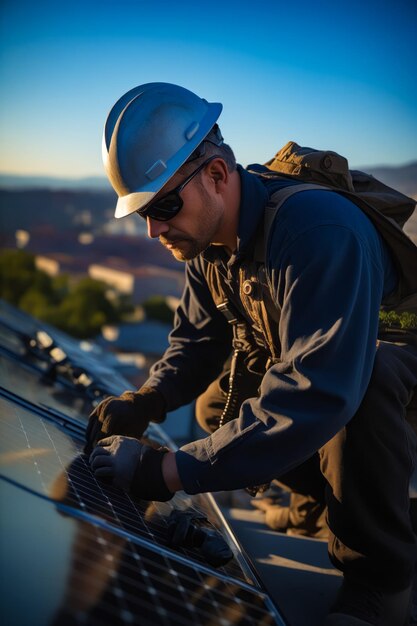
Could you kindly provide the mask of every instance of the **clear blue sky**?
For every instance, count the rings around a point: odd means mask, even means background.
[[[309,146],[336,150],[348,157],[351,165],[401,164],[417,159],[417,0],[316,0],[245,2],[218,0],[203,2],[120,0],[116,2],[3,0],[1,5],[0,60],[1,100],[0,104],[1,172],[66,176],[101,175],[101,132],[108,110],[123,93],[138,84],[154,81],[174,82],[187,87],[208,100],[223,102],[224,109],[219,121],[226,141],[232,145],[241,164],[265,161],[290,139]]]

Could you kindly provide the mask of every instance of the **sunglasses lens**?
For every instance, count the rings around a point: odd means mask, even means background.
[[[149,217],[158,221],[167,221],[174,217],[178,213],[182,206],[183,202],[179,195],[175,193],[169,193],[145,209],[142,214],[140,211],[139,213],[143,218]]]

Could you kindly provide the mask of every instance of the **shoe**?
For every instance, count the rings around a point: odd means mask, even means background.
[[[291,536],[300,536],[324,539],[328,539],[328,527],[326,521],[326,506],[316,501],[312,497],[293,493],[291,499],[289,506],[287,506],[277,503],[275,499],[268,497],[255,498],[251,502],[254,507],[264,512],[266,525],[273,530],[285,533]]]
[[[407,626],[409,618],[409,613],[411,597],[411,585],[405,590],[397,592],[374,590],[364,585],[345,578],[335,603],[322,626]]]

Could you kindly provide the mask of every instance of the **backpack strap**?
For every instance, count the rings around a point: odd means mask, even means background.
[[[296,185],[291,185],[277,191],[271,195],[270,200],[265,208],[263,230],[259,230],[254,250],[254,261],[265,264],[267,248],[271,229],[277,213],[287,199],[296,193],[304,191],[322,189],[320,190],[332,191],[346,197],[362,210],[372,222],[390,250],[398,273],[398,287],[394,294],[384,300],[383,309],[394,309],[399,312],[404,311],[417,311],[417,273],[415,269],[417,265],[417,247],[394,220],[389,218],[358,195],[341,189],[337,189],[333,187],[308,183]]]
[[[289,185],[277,191],[272,194],[268,203],[265,208],[264,217],[264,225],[257,238],[254,251],[254,260],[260,263],[264,263],[266,258],[267,246],[272,225],[279,210],[282,206],[292,195],[306,191],[321,189],[331,191],[329,187],[321,185],[306,183],[301,183],[296,185]]]

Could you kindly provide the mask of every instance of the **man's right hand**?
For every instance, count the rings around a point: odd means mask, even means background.
[[[86,433],[86,443],[84,452],[89,455],[99,440],[112,435],[123,435],[131,437],[140,438],[146,429],[150,421],[161,422],[166,418],[166,405],[162,394],[154,388],[142,387],[138,392],[126,391],[120,396],[110,396],[104,399],[94,410],[90,415]]]

